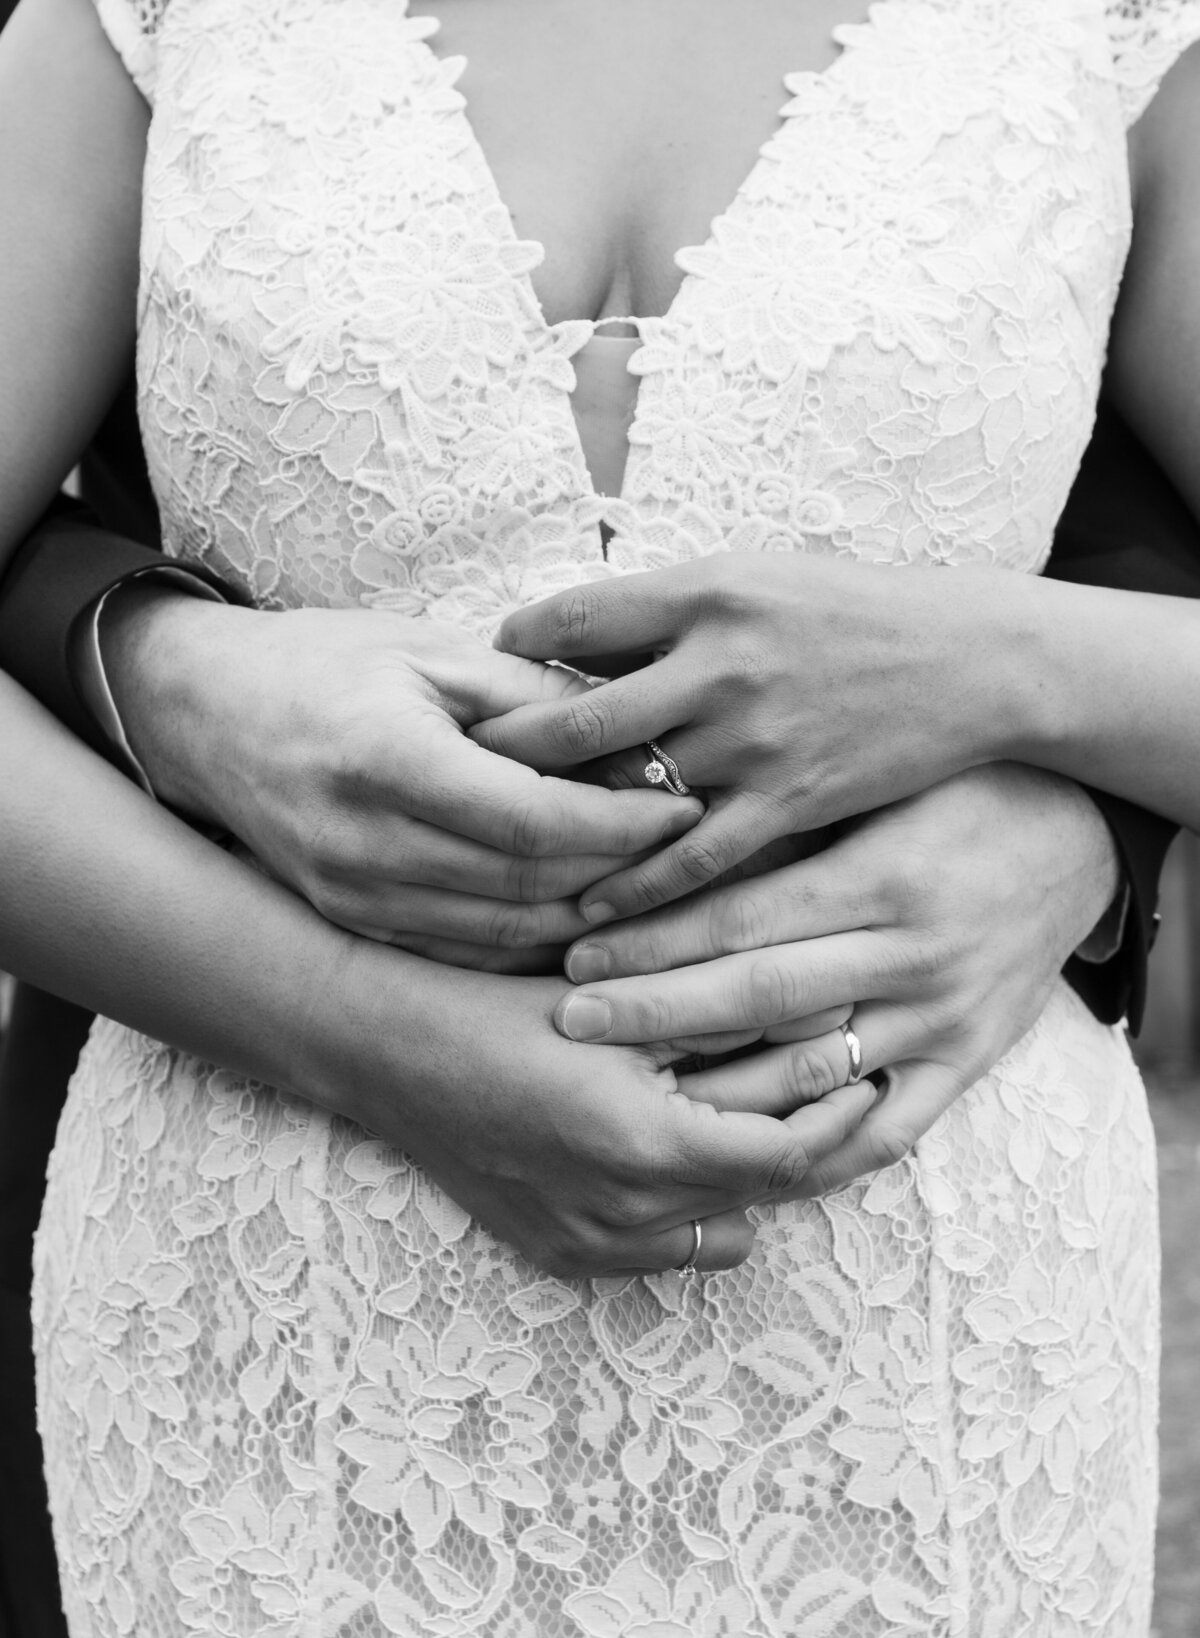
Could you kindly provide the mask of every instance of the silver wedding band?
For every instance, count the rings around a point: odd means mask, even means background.
[[[696,1262],[701,1250],[703,1233],[700,1220],[692,1220],[693,1244],[686,1261],[675,1270],[680,1278],[684,1280],[691,1280],[697,1273]]]
[[[840,1026],[849,1054],[849,1075],[845,1084],[854,1085],[862,1079],[864,1065],[862,1048],[860,1040],[849,1021]]]
[[[687,796],[691,794],[691,789],[681,777],[678,765],[656,742],[650,740],[645,743],[645,749],[650,759],[644,769],[644,777],[651,786],[661,786],[679,796]]]

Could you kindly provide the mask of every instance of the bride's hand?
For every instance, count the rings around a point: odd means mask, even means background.
[[[825,852],[808,860],[590,934],[569,952],[567,970],[582,986],[559,1001],[555,1021],[574,1038],[605,1042],[661,1042],[711,1051],[761,1040],[761,1051],[691,1077],[687,1090],[724,1108],[791,1109],[820,1099],[849,1076],[849,1050],[839,1026],[852,1016],[867,1074],[886,1073],[886,1091],[846,1142],[808,1171],[797,1192],[823,1192],[899,1159],[952,1100],[983,1074],[1035,1023],[1068,956],[1086,939],[1113,900],[1118,872],[1111,833],[1089,796],[1068,780],[1008,763],[963,774],[921,795],[864,819]]]
[[[670,1049],[581,1047],[556,1034],[549,1017],[566,985],[560,980],[498,978],[419,963],[360,941],[320,1002],[323,1020],[300,1046],[302,1089],[412,1155],[463,1209],[545,1271],[564,1278],[671,1269],[685,1263],[692,1247],[691,1220],[703,1219],[702,1271],[736,1266],[748,1256],[754,1237],[744,1207],[795,1191],[810,1165],[843,1143],[873,1095],[871,1087],[848,1088],[782,1121],[752,1111],[752,1099],[730,1114],[685,1095],[688,1077],[676,1078]],[[396,979],[388,969],[403,960],[405,1030],[394,1028]]]
[[[123,598],[104,628],[105,658],[114,693],[130,741],[161,800],[231,831],[270,869],[336,924],[465,965],[541,971],[584,926],[574,900],[588,884],[678,835],[697,818],[699,806],[649,790],[617,792],[547,777],[476,746],[463,730],[481,718],[531,702],[558,699],[584,686],[564,671],[502,655],[447,626],[381,612],[318,609],[269,614],[218,605],[161,591]]]
[[[500,648],[529,658],[564,661],[587,673],[611,672],[637,655],[661,657],[587,693],[529,704],[474,731],[481,744],[547,771],[636,747],[640,783],[647,739],[661,742],[689,784],[706,792],[710,812],[686,837],[647,862],[589,889],[581,906],[594,922],[638,913],[710,882],[772,839],[877,809],[979,763],[1015,754],[1017,717],[1024,725],[1037,668],[1026,663],[1031,641],[1026,577],[993,571],[895,570],[793,553],[722,553],[650,573],[627,576],[563,592],[508,617],[497,640]]]

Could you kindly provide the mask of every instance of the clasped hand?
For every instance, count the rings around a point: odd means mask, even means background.
[[[559,967],[563,945],[586,928],[575,901],[589,883],[647,855],[696,821],[701,805],[648,790],[618,792],[537,773],[475,744],[463,730],[481,719],[584,691],[584,684],[564,670],[505,656],[449,626],[378,612],[317,609],[265,614],[152,591],[129,604],[105,639],[109,673],[127,732],[158,796],[175,807],[228,829],[270,870],[336,924],[440,961],[487,970],[537,972]]]
[[[481,744],[543,770],[555,771],[658,740],[676,761],[684,778],[709,798],[706,818],[669,849],[588,889],[580,906],[593,922],[637,913],[705,886],[776,838],[826,826],[915,794],[972,765],[1019,755],[1019,703],[1024,699],[1021,575],[965,569],[949,573],[864,565],[799,553],[721,553],[672,567],[570,589],[509,616],[497,640],[503,651],[533,659],[562,661],[592,675],[626,673],[588,692],[530,703],[473,731]]]
[[[567,972],[579,986],[556,1004],[556,1025],[571,1039],[596,1043],[649,1043],[713,1053],[758,1042],[758,1051],[688,1077],[687,1093],[726,1111],[789,1112],[818,1103],[849,1078],[848,1048],[840,1026],[852,1018],[868,1075],[875,1071],[882,1091],[841,1141],[816,1154],[791,1193],[820,1194],[902,1158],[947,1106],[991,1067],[1036,1022],[1068,957],[1089,935],[1113,897],[1117,875],[1112,835],[1091,798],[1068,779],[1009,763],[973,770],[854,823],[826,850],[807,860],[591,932],[568,951]]]
[[[589,933],[575,896],[618,872],[669,859],[701,813],[699,804],[644,790],[613,791],[538,774],[491,749],[595,695],[568,673],[488,649],[451,629],[380,613],[317,610],[270,616],[171,598],[116,646],[112,675],[133,742],[164,798],[225,825],[332,921],[455,966],[544,972],[574,938],[568,969],[579,990],[427,970],[435,1029],[425,1079],[399,1104],[387,1046],[378,1067],[352,1042],[360,1118],[419,1157],[457,1199],[543,1266],[574,1274],[666,1266],[686,1253],[688,1218],[714,1219],[702,1267],[729,1266],[749,1253],[748,1203],[826,1189],[892,1160],[1036,1018],[1065,958],[1098,918],[1114,887],[1111,839],[1091,800],[1067,781],[1012,766],[975,770],[856,823],[823,856]],[[781,790],[779,735],[752,734],[751,773],[736,774],[744,694],[711,703],[711,747],[728,746],[727,847],[703,858],[744,858],[787,825],[787,801],[753,796],[754,779]],[[852,1013],[871,1070],[887,1070],[887,1092],[846,1085],[846,1045],[837,1027]],[[699,1073],[675,1075],[680,1055],[755,1042],[758,1053]],[[465,1011],[454,997],[463,983],[507,986],[474,992]],[[641,680],[671,685],[670,655]],[[645,726],[636,716],[613,739],[630,744]],[[602,1008],[602,1028],[580,1022],[586,1003]],[[707,779],[719,762],[698,760],[687,775]]]

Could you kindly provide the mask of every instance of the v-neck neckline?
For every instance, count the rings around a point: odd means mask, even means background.
[[[756,148],[751,163],[726,205],[710,218],[704,239],[677,248],[671,260],[678,269],[681,257],[712,248],[720,230],[738,208],[757,178],[769,148],[791,124],[790,109],[796,94],[793,81],[810,84],[837,83],[863,32],[874,33],[881,15],[905,0],[872,0],[861,18],[834,25],[829,36],[839,48],[837,56],[820,70],[784,69],[779,79],[786,96],[777,113],[774,127]],[[458,89],[459,105],[451,116],[460,122],[475,169],[488,196],[488,216],[503,226],[505,241],[535,249],[539,255],[530,268],[513,275],[544,338],[579,336],[567,355],[569,360],[612,319],[568,318],[551,323],[533,281],[532,270],[547,259],[544,241],[521,235],[471,117],[469,98]],[[575,463],[584,496],[605,506],[624,505],[635,448],[632,437],[642,412],[643,389],[638,390],[627,435],[627,451],[620,489],[615,496],[601,495],[593,482],[571,397],[573,388],[563,392],[564,408],[573,433]],[[465,52],[442,57],[431,43],[441,29],[442,19],[429,13],[414,12],[405,0],[404,13],[421,31],[413,43],[435,73],[454,67],[453,82],[457,88],[470,62]],[[643,341],[642,326],[669,327],[686,295],[702,275],[681,268],[683,275],[662,315],[644,315],[631,319]],[[634,349],[626,362],[630,374],[639,374],[633,367],[639,349]]]

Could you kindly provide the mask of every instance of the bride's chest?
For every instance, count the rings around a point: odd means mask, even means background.
[[[603,6],[576,0],[264,0],[173,0],[160,45],[160,74],[147,177],[147,261],[249,282],[241,294],[336,287],[345,317],[386,264],[426,314],[487,285],[492,303],[534,312],[544,326],[623,313],[681,318],[703,295],[704,270],[722,269],[720,301],[769,299],[783,311],[815,286],[822,302],[863,314],[886,285],[938,287],[950,298],[1047,274],[1096,280],[1088,234],[1128,228],[1123,132],[1105,79],[1103,0],[883,0],[858,24],[846,0],[762,0],[734,8],[724,0],[618,0]],[[549,47],[538,36],[545,19],[558,19]]]
[[[777,129],[786,72],[826,70],[838,54],[834,28],[863,18],[866,0],[741,0],[604,0],[413,0],[412,13],[436,17],[441,25],[434,46],[440,59],[462,56],[467,64],[458,85],[465,98],[470,123],[519,236],[540,243],[546,255],[532,280],[549,321],[617,314],[655,315],[666,311],[682,277],[673,257],[681,247],[701,241],[753,168],[758,150]]]
[[[711,40],[661,107],[650,94],[651,68],[624,69],[598,44],[575,106],[545,60],[467,36],[474,63],[453,53],[456,0],[426,0],[447,25],[397,0],[172,0],[161,38],[146,184],[140,360],[152,461],[183,492],[225,496],[232,472],[248,474],[263,492],[229,513],[324,520],[334,494],[380,558],[369,571],[386,590],[434,537],[457,564],[464,493],[475,544],[484,519],[540,519],[572,538],[599,518],[570,406],[575,358],[599,315],[649,312],[632,370],[641,379],[623,495],[604,515],[621,540],[671,519],[703,518],[693,547],[673,521],[666,554],[778,540],[901,560],[986,543],[993,560],[1028,565],[1045,539],[1087,431],[1129,227],[1124,145],[1104,34],[1104,0],[884,0],[836,35],[840,53],[820,71],[817,37],[766,118],[767,80],[777,80],[786,8],[763,7],[778,31],[741,86],[717,93]],[[702,80],[710,87],[720,141],[686,103]],[[606,135],[630,100],[639,106],[626,147]],[[558,560],[558,536],[528,550]],[[587,140],[594,106],[606,137]]]

